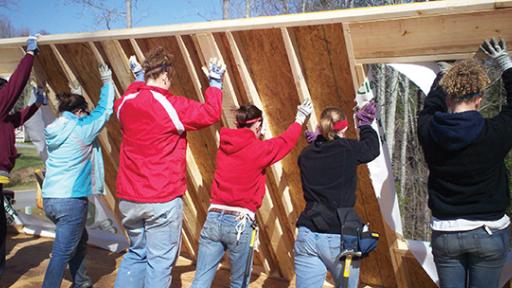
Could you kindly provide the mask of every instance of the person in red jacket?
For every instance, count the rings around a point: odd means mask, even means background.
[[[121,263],[116,280],[115,287],[169,287],[171,280],[171,271],[179,251],[183,212],[182,196],[186,189],[186,155],[187,143],[186,132],[197,130],[215,123],[220,120],[222,107],[222,80],[226,65],[212,58],[206,71],[210,84],[205,93],[205,104],[179,96],[172,95],[168,90],[171,85],[173,69],[172,56],[161,47],[151,50],[141,68],[131,57],[130,66],[138,80],[143,68],[145,82],[136,81],[130,85],[122,98],[115,101],[114,110],[121,124],[122,138],[117,183],[117,196],[120,200],[119,207],[123,225],[127,231],[130,241],[130,246]]]
[[[0,79],[0,276],[2,275],[5,265],[6,249],[5,245],[7,225],[5,210],[4,208],[3,185],[10,182],[9,174],[14,166],[17,154],[15,146],[15,128],[21,125],[32,116],[37,108],[28,108],[13,114],[10,113],[23,91],[29,78],[34,61],[34,57],[38,52],[36,36],[30,36],[27,41],[27,52],[7,82],[5,79]]]
[[[262,128],[263,122],[262,111],[253,105],[241,106],[236,113],[237,129],[221,128],[220,133],[220,146],[217,153],[215,174],[211,190],[211,204],[209,208],[207,218],[200,235],[198,258],[196,268],[196,272],[192,286],[198,288],[211,287],[218,265],[227,249],[231,264],[231,287],[247,287],[252,267],[251,247],[250,245],[252,233],[255,228],[255,213],[261,205],[265,192],[265,169],[285,157],[295,146],[301,134],[303,124],[312,111],[311,101],[307,99],[299,106],[295,122],[291,124],[285,132],[274,138],[263,141],[259,139],[262,135]]]

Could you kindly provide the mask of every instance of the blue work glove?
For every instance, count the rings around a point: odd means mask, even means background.
[[[45,91],[44,90],[42,87],[32,87],[32,91],[35,96],[36,99],[35,103],[37,104],[46,106],[48,103],[48,102]]]
[[[213,58],[211,58],[208,63],[208,67],[203,66],[202,69],[205,74],[208,78],[210,87],[216,87],[222,90],[222,86],[223,76],[226,70],[226,66],[221,59]]]
[[[502,72],[512,67],[512,61],[509,56],[507,52],[507,47],[506,42],[502,39],[497,40],[494,38],[486,40],[482,43],[480,48],[486,55],[496,61],[501,71]]]
[[[34,35],[32,35],[28,37],[26,42],[27,46],[27,52],[33,52],[35,56],[37,54],[39,50],[37,44],[37,39],[38,39],[40,35],[38,34]]]
[[[139,81],[144,82],[144,71],[142,68],[142,67],[137,60],[135,55],[131,55],[129,59],[129,65],[130,69],[134,75],[135,79],[135,81]]]
[[[112,81],[112,73],[108,66],[104,64],[99,65],[99,69],[100,77],[104,84]]]

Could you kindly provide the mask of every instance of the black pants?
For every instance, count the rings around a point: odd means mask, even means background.
[[[3,184],[0,184],[0,276],[3,274],[5,265],[6,255],[6,244],[7,224],[6,214],[5,210],[4,203]]]

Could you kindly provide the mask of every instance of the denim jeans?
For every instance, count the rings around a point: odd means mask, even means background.
[[[181,198],[177,198],[171,201],[163,203],[139,203],[121,200],[119,204],[119,210],[122,216],[122,222],[127,232],[130,241],[130,245],[129,249],[125,255],[118,270],[115,287],[122,288],[135,287],[160,288],[169,287],[171,282],[171,271],[178,257],[181,239],[181,234],[183,215],[183,204]]]
[[[69,268],[73,283],[73,287],[92,287],[91,281],[87,275],[85,266],[86,262],[86,251],[88,236],[85,226],[86,222],[88,203],[87,198],[44,198],[44,208],[46,216],[56,225],[56,231],[55,238],[52,249],[52,254],[46,272],[42,287],[52,288],[61,286],[65,268],[69,263]]]
[[[327,271],[330,272],[335,282],[335,287],[350,288],[357,288],[359,280],[360,260],[352,260],[348,282],[343,279],[343,273],[345,262],[340,261],[337,257],[341,252],[340,245],[340,234],[315,233],[305,227],[301,226],[298,230],[298,235],[295,244],[295,261],[296,283],[296,288],[322,288],[325,280]],[[344,236],[351,239],[353,236]]]
[[[492,230],[492,236],[482,227],[474,230],[458,232],[433,231],[431,244],[435,263],[440,282],[440,287],[445,288],[462,287],[485,287],[491,288],[498,287],[500,275],[506,259],[509,248],[509,237],[510,227],[502,230]]]
[[[223,257],[226,250],[228,251],[231,265],[231,288],[242,286],[244,275],[246,269],[248,258],[250,255],[250,240],[252,232],[251,221],[246,221],[245,228],[242,232],[239,240],[237,242],[237,235],[236,226],[239,222],[236,216],[215,212],[209,212],[207,218],[200,235],[198,257],[195,276],[191,287],[198,288],[211,287],[218,266]],[[250,280],[250,275],[246,281],[247,286]],[[251,271],[252,269],[252,258],[251,260]]]

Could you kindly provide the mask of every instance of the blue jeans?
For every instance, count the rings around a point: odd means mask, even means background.
[[[248,258],[250,255],[250,240],[252,232],[251,221],[246,221],[245,228],[241,234],[240,238],[237,242],[237,233],[235,228],[238,223],[236,216],[215,212],[209,212],[201,233],[199,241],[199,250],[195,276],[191,287],[200,288],[211,287],[218,266],[223,257],[226,250],[228,251],[231,265],[231,288],[242,286],[244,275],[246,269]],[[248,285],[250,278],[250,273],[246,283]],[[252,259],[250,259],[251,267],[252,270]]]
[[[491,288],[498,287],[500,275],[506,259],[509,248],[509,238],[510,228],[500,230],[492,230],[492,236],[483,228],[468,231],[456,232],[433,231],[431,244],[435,263],[440,282],[440,287],[444,288],[465,287],[486,287]]]
[[[183,215],[183,204],[181,198],[177,198],[171,201],[162,203],[139,203],[121,200],[119,204],[119,210],[122,216],[122,223],[126,230],[130,241],[130,246],[122,261],[118,270],[115,286],[119,288],[138,287],[156,288],[159,287],[169,287],[171,282],[171,271],[178,257],[181,239],[181,234]]]
[[[88,203],[87,198],[44,198],[44,208],[46,216],[56,225],[56,233],[53,245],[51,258],[47,269],[42,287],[52,288],[61,286],[65,268],[69,265],[70,270],[73,283],[73,287],[92,287],[91,279],[86,275],[85,260],[88,235],[85,227],[86,223]]]
[[[360,260],[352,260],[352,264],[350,268],[350,275],[348,279],[348,286],[343,277],[343,270],[346,263],[339,260],[337,256],[341,253],[340,244],[340,234],[316,233],[302,226],[298,228],[298,233],[294,248],[295,256],[296,288],[322,288],[325,280],[327,271],[330,272],[335,282],[335,287],[350,288],[357,288],[359,280]],[[345,238],[355,238],[352,236],[345,236]]]

